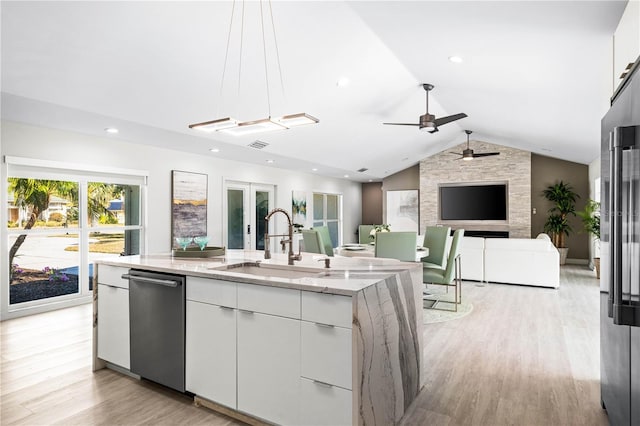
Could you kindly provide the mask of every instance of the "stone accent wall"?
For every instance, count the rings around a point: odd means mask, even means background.
[[[478,158],[471,161],[455,160],[459,157],[449,152],[462,152],[466,147],[466,142],[420,161],[420,231],[424,232],[425,227],[437,224],[446,224],[456,228],[462,228],[472,230],[490,230],[509,231],[511,238],[531,238],[531,156],[530,152],[484,142],[471,140],[471,147],[476,153],[487,152],[501,152],[498,156]],[[485,182],[504,182],[508,182],[509,197],[508,202],[509,215],[507,224],[476,221],[467,223],[459,222],[443,223],[438,221],[438,185],[442,183]]]

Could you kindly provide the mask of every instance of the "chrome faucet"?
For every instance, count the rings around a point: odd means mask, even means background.
[[[271,259],[269,238],[279,236],[283,237],[288,236],[287,240],[284,239],[280,241],[283,246],[287,243],[289,244],[288,259],[288,265],[294,265],[294,261],[303,259],[300,252],[296,255],[293,251],[293,224],[290,216],[286,210],[279,208],[274,208],[265,218],[265,231],[264,240],[265,248],[264,259]],[[268,230],[269,219],[276,213],[281,212],[286,216],[288,223],[288,234],[279,234],[269,235]]]

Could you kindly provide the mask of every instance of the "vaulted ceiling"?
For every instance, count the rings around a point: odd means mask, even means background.
[[[473,138],[586,164],[599,156],[599,124],[613,89],[611,79],[612,35],[625,7],[625,1],[441,1],[274,1],[272,5],[282,77],[280,81],[268,10],[268,2],[264,1],[269,103],[267,99],[259,1],[245,2],[241,69],[239,69],[241,1],[236,2],[224,83],[222,77],[233,2],[2,2],[2,118],[6,119],[242,161],[283,168],[362,181],[377,180],[408,167],[423,158],[467,140],[463,129],[474,130]],[[188,128],[188,124],[228,116],[248,120],[304,111],[320,119],[320,124],[241,137],[197,132]],[[416,122],[425,111],[425,95],[420,83],[433,83],[429,109],[436,117],[464,112],[468,117],[441,127],[437,134],[422,133],[416,127],[386,126],[382,122]],[[263,150],[247,147],[257,139],[269,144]],[[105,127],[118,127],[118,135],[106,135]],[[451,63],[448,57],[460,56],[463,63]]]

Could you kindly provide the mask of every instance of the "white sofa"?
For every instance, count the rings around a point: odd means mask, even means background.
[[[460,251],[461,265],[461,274],[463,279],[467,280],[484,281],[485,279],[484,260],[485,238],[479,237],[463,237],[463,239]]]
[[[559,253],[545,234],[541,234],[539,238],[533,239],[501,238],[488,238],[464,237],[461,253],[463,279],[491,282],[529,285],[555,288],[559,288]]]

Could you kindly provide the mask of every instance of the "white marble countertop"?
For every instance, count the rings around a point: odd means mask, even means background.
[[[351,295],[379,282],[392,274],[417,268],[423,269],[421,264],[376,258],[364,259],[334,257],[330,258],[330,269],[324,268],[324,260],[327,256],[302,252],[302,261],[296,261],[294,266],[287,266],[287,254],[272,254],[272,259],[265,260],[263,251],[227,250],[226,256],[222,257],[198,259],[174,257],[170,254],[161,254],[143,255],[97,260],[96,263],[117,266],[216,279],[303,290],[336,294]],[[288,278],[239,272],[226,268],[247,263],[255,264],[258,261],[267,274],[272,269],[296,271],[297,275],[305,275],[297,278]]]

